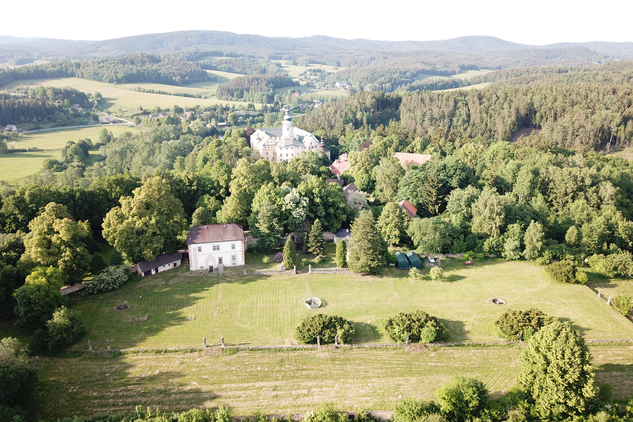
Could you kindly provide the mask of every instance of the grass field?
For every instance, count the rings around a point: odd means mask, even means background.
[[[112,126],[108,126],[53,130],[23,135],[8,142],[9,147],[20,148],[38,148],[44,150],[48,149],[56,151],[39,151],[23,153],[0,155],[0,181],[12,184],[19,183],[21,179],[35,174],[40,171],[45,160],[50,159],[61,159],[61,150],[68,141],[75,141],[82,139],[89,138],[95,143],[99,141],[99,134],[105,128],[117,136],[127,131],[135,132],[142,129],[129,126]]]
[[[233,354],[214,348],[192,353],[140,354],[117,356],[99,354],[70,358],[38,358],[40,384],[37,391],[40,416],[45,415],[48,420],[72,414],[85,415],[133,410],[136,405],[151,406],[173,411],[199,407],[230,406],[234,414],[302,412],[313,409],[323,402],[329,402],[344,410],[394,410],[395,403],[403,397],[433,399],[435,390],[457,375],[480,378],[495,397],[513,387],[520,366],[518,346],[502,347],[473,347],[431,348],[429,352],[376,349],[341,349],[323,348],[319,351],[243,351]],[[598,383],[609,382],[614,385],[616,399],[628,399],[633,391],[633,346],[591,346]]]
[[[228,344],[259,345],[294,344],[293,331],[300,320],[316,312],[340,315],[354,322],[357,328],[356,343],[389,343],[381,323],[384,319],[399,312],[422,309],[441,318],[448,327],[451,341],[499,341],[493,322],[508,308],[517,309],[537,308],[548,314],[572,322],[588,339],[610,339],[633,338],[633,324],[596,296],[587,286],[562,284],[550,281],[541,269],[524,262],[507,262],[495,261],[467,267],[457,261],[446,266],[447,282],[410,281],[406,272],[393,269],[384,277],[301,274],[294,276],[244,276],[202,277],[193,275],[184,267],[127,284],[119,290],[102,295],[73,298],[72,307],[82,311],[89,331],[85,341],[74,348],[85,349],[88,338],[101,350],[107,338],[116,349],[199,346],[204,336],[213,344],[223,336]],[[303,304],[304,298],[317,295],[326,305],[318,310],[307,310]],[[124,317],[149,315],[149,320],[140,322],[125,322]],[[114,307],[126,301],[132,306],[125,312],[114,311]],[[506,299],[506,307],[490,303],[493,298]]]
[[[159,94],[154,94],[132,91],[131,88],[139,86],[149,88],[162,90],[168,92],[190,92],[186,90],[198,90],[192,93],[209,93],[214,96],[218,85],[233,77],[241,76],[222,72],[210,72],[219,76],[218,81],[199,83],[184,87],[175,87],[170,85],[154,84],[128,84],[116,85],[78,78],[66,78],[46,79],[22,81],[7,85],[5,89],[9,90],[21,85],[38,86],[71,87],[87,93],[100,92],[106,100],[106,104],[102,108],[107,108],[110,112],[119,116],[126,117],[138,112],[140,106],[150,109],[157,106],[164,108],[171,108],[176,104],[182,107],[186,107],[198,105],[231,104],[245,105],[241,103],[219,100],[215,98],[202,99]]]
[[[300,73],[301,73],[307,70],[322,69],[326,71],[333,71],[335,68],[329,65],[313,64],[309,66],[298,66],[286,65],[284,60],[271,60],[271,62],[276,62],[281,64],[280,70],[284,73],[288,74],[291,77],[298,77]],[[338,70],[342,70],[345,68],[338,68]]]
[[[0,181],[5,182],[11,185],[23,178],[37,173],[41,170],[44,162],[48,159],[61,159],[61,150],[57,151],[43,151],[0,155]]]

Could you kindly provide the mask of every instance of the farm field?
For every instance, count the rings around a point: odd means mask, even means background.
[[[100,92],[106,100],[106,104],[99,109],[108,109],[110,113],[123,117],[128,117],[138,112],[140,106],[150,109],[157,106],[164,108],[170,108],[177,104],[182,107],[195,106],[195,105],[236,104],[245,105],[241,103],[214,99],[202,99],[159,94],[154,94],[132,91],[130,88],[144,85],[137,83],[133,84],[117,85],[78,78],[57,78],[53,79],[45,79],[22,81],[7,85],[6,89],[9,90],[21,85],[38,86],[69,87],[88,93]],[[217,82],[208,82],[193,84],[193,89],[199,89],[203,92],[214,92],[223,79],[228,77],[225,72],[216,72],[220,74]],[[154,89],[158,89],[168,92],[187,92],[184,87],[175,87],[170,85],[148,84]]]
[[[470,79],[474,77],[486,74],[492,72],[489,70],[468,70],[468,71],[453,75],[451,77],[434,75],[424,74],[418,74],[415,78],[416,81],[419,81],[432,78],[439,79]]]
[[[389,343],[382,325],[384,319],[399,312],[421,309],[442,319],[449,329],[449,341],[500,341],[493,322],[508,308],[521,309],[537,308],[548,314],[572,322],[587,339],[612,339],[633,338],[633,324],[598,297],[587,286],[562,284],[550,281],[541,268],[522,262],[477,262],[472,268],[457,262],[445,264],[448,282],[410,281],[406,272],[392,269],[383,277],[313,274],[269,276],[248,276],[238,275],[217,277],[193,275],[184,267],[129,283],[116,291],[100,295],[72,298],[71,306],[83,312],[88,332],[83,342],[74,346],[78,351],[86,348],[85,340],[92,340],[96,348],[103,350],[107,338],[115,349],[199,346],[205,336],[210,343],[218,343],[223,336],[227,344],[254,345],[275,345],[294,344],[293,333],[295,326],[305,317],[316,312],[340,315],[356,324],[357,332],[355,343]],[[325,305],[318,310],[307,310],[302,301],[312,295],[321,298]],[[127,301],[130,305],[129,311],[117,312],[114,307]],[[492,298],[504,299],[508,305],[502,306],[492,304]],[[132,317],[146,317],[147,321],[125,322]]]
[[[43,163],[48,159],[61,159],[61,150],[55,151],[42,151],[22,153],[8,154],[0,155],[0,182],[11,184],[15,183],[20,179],[38,173],[42,168]]]
[[[435,390],[457,375],[476,377],[484,382],[494,397],[509,390],[513,385],[520,366],[520,346],[499,347],[455,347],[433,348],[426,352],[397,349],[335,349],[328,347],[317,350],[224,351],[216,347],[191,353],[141,354],[120,355],[86,354],[73,358],[38,358],[40,384],[36,392],[40,414],[49,419],[74,414],[85,415],[133,410],[136,405],[150,406],[175,411],[198,407],[230,406],[234,416],[259,412],[284,414],[312,410],[325,401],[345,410],[394,409],[396,402],[404,397],[433,399]],[[628,399],[633,391],[633,346],[590,346],[594,361],[597,384],[608,382],[613,384],[615,399]]]
[[[334,66],[318,64],[312,64],[309,66],[300,66],[286,65],[284,60],[272,60],[270,61],[282,64],[280,70],[284,73],[288,74],[291,77],[298,77],[300,73],[301,73],[307,70],[322,69],[326,71],[334,71],[335,67]],[[342,70],[345,68],[338,68],[338,70]]]

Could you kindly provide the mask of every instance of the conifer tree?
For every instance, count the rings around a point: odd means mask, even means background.
[[[323,237],[323,231],[322,226],[319,220],[320,219],[316,219],[313,224],[310,230],[308,237],[308,251],[316,256],[319,256],[323,254],[325,245],[325,241]]]
[[[347,246],[346,241],[342,240],[339,240],[336,246],[336,253],[335,260],[337,267],[342,268],[346,267],[347,265],[347,261],[346,257],[347,251]]]
[[[362,210],[354,221],[351,228],[351,236],[349,250],[349,260],[348,264],[350,269],[355,272],[365,274],[378,274],[386,262],[387,246],[375,224],[372,212],[368,210]]]
[[[295,245],[291,235],[289,235],[285,244],[283,251],[283,264],[285,269],[293,269],[297,264],[297,257]]]

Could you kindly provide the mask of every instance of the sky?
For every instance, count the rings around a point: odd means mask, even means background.
[[[540,45],[562,42],[611,41],[620,42],[624,41],[633,42],[630,20],[633,15],[633,0],[572,1],[564,0],[533,0],[526,2],[507,0],[411,0],[373,1],[361,0],[277,1],[255,0],[220,1],[216,0],[196,0],[161,2],[130,0],[112,0],[105,2],[87,2],[83,0],[38,0],[20,1],[8,0],[3,2],[0,35],[91,40],[102,40],[142,34],[189,30],[216,30],[268,36],[301,37],[319,35],[349,39],[362,38],[376,40],[440,40],[471,35],[488,35],[523,44]]]

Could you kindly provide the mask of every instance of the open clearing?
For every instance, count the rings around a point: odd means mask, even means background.
[[[633,324],[598,297],[587,286],[562,284],[550,281],[542,269],[525,262],[478,262],[469,268],[460,261],[444,264],[448,282],[410,281],[406,272],[392,269],[381,278],[349,274],[308,274],[272,276],[248,276],[238,275],[217,277],[193,275],[184,267],[132,282],[113,292],[99,295],[72,298],[72,307],[82,311],[89,333],[75,349],[86,349],[86,340],[91,339],[97,349],[104,349],[107,338],[115,349],[201,346],[203,336],[212,344],[224,337],[227,344],[256,345],[275,345],[294,344],[293,333],[295,327],[303,318],[316,312],[339,315],[354,322],[357,328],[356,343],[389,343],[382,325],[384,319],[399,312],[421,309],[442,319],[449,329],[450,341],[500,341],[493,322],[507,309],[527,309],[535,307],[550,315],[572,322],[587,339],[612,339],[633,338]],[[306,297],[320,297],[325,305],[317,310],[308,310],[303,303]],[[124,321],[124,316],[150,316],[147,321],[131,323]],[[130,309],[123,312],[114,311],[114,307],[126,301],[130,304]],[[493,298],[504,299],[508,305],[502,306],[491,304]]]
[[[502,347],[470,347],[432,348],[427,352],[410,352],[402,350],[323,349],[319,351],[243,351],[233,354],[214,348],[192,353],[142,354],[111,356],[102,354],[86,355],[75,358],[39,358],[39,386],[37,392],[39,413],[48,419],[75,414],[82,415],[133,410],[136,405],[150,406],[175,411],[198,407],[230,406],[234,414],[302,412],[313,409],[325,401],[345,410],[380,409],[393,409],[397,401],[404,397],[432,399],[437,388],[457,375],[480,378],[495,396],[510,389],[513,385],[520,366],[518,346]],[[633,390],[633,346],[591,346],[598,384],[608,382],[613,384],[616,399],[627,399]]]
[[[300,73],[301,73],[307,70],[322,69],[327,72],[336,70],[339,71],[345,68],[335,68],[334,66],[318,64],[310,64],[310,66],[299,66],[287,65],[285,60],[271,60],[271,62],[275,62],[281,64],[280,71],[287,74],[291,77],[298,77]]]
[[[38,173],[42,168],[43,163],[48,159],[61,159],[61,150],[68,141],[77,141],[81,139],[89,138],[95,143],[99,141],[99,134],[104,128],[110,131],[116,136],[129,131],[133,132],[140,131],[140,128],[129,126],[103,125],[103,126],[80,128],[52,130],[25,135],[9,140],[8,144],[10,148],[37,148],[50,151],[35,151],[31,152],[0,155],[0,181],[15,184],[24,178]],[[92,150],[92,154],[98,153]]]
[[[230,77],[227,75],[242,76],[235,74],[228,74],[224,72],[208,72],[218,75],[218,81],[199,83],[181,87],[158,84],[144,84],[138,83],[117,85],[78,78],[62,78],[27,80],[7,85],[5,89],[9,90],[21,85],[36,86],[70,87],[88,93],[100,92],[107,102],[99,109],[107,109],[113,114],[124,117],[128,117],[138,112],[140,107],[150,109],[157,106],[163,108],[171,108],[176,104],[182,107],[192,107],[196,105],[205,106],[219,104],[233,104],[246,105],[242,103],[219,100],[215,98],[215,91],[220,83],[226,82]],[[200,90],[192,93],[212,93],[214,98],[202,99],[169,95],[144,93],[130,90],[139,86],[149,89],[157,89],[169,92],[188,92],[188,90]]]

